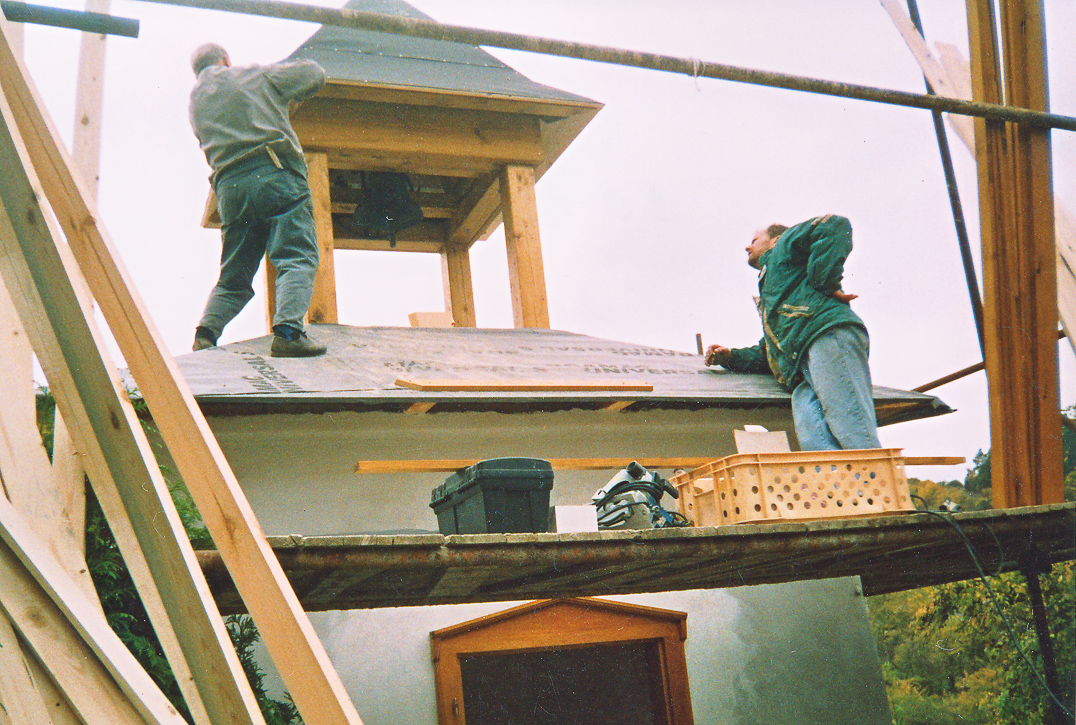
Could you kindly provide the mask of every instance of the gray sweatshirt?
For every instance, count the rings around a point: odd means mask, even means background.
[[[233,67],[213,65],[203,69],[191,94],[189,112],[192,127],[213,173],[211,178],[214,182],[219,172],[230,164],[248,156],[267,146],[281,159],[287,159],[305,169],[302,149],[290,122],[288,105],[290,101],[301,101],[315,94],[326,82],[325,70],[313,60],[300,61],[262,66]]]

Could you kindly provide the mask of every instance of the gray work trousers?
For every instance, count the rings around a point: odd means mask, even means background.
[[[222,225],[222,254],[219,280],[211,292],[199,324],[219,336],[223,329],[244,307],[254,295],[252,283],[263,256],[267,256],[276,269],[276,308],[272,326],[284,324],[301,331],[304,327],[303,321],[312,297],[314,278],[318,267],[319,253],[311,197],[304,170],[287,163],[279,169],[266,154],[263,164],[260,159],[233,171],[225,170],[214,183]]]

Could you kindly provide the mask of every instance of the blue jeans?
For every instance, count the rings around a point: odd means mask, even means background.
[[[792,392],[792,406],[796,432],[802,450],[868,449],[881,447],[877,434],[877,427],[868,361],[869,341],[866,331],[856,326],[842,326],[828,330],[813,341],[803,357],[802,368],[804,379]]]
[[[200,324],[219,336],[223,329],[244,307],[254,295],[252,282],[264,255],[276,266],[276,309],[272,325],[286,324],[300,331],[304,329],[303,321],[312,297],[314,278],[318,267],[319,253],[310,190],[304,174],[288,165],[278,169],[266,155],[264,163],[247,166],[232,173],[224,172],[215,185],[222,226],[222,254],[219,280],[210,294]]]

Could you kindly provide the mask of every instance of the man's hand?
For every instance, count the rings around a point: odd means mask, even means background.
[[[707,348],[705,359],[705,364],[709,366],[714,365],[725,365],[729,360],[732,352],[729,348],[719,345],[712,345]]]
[[[832,296],[838,300],[845,303],[850,303],[853,299],[859,298],[857,294],[846,293],[839,289],[832,293]]]

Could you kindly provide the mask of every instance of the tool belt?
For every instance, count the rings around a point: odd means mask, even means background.
[[[274,151],[271,144],[262,144],[218,170],[211,176],[211,184],[215,187],[223,179],[267,165],[271,165],[278,169],[288,169],[305,177],[305,163],[298,162],[292,158],[290,154],[281,154]]]

